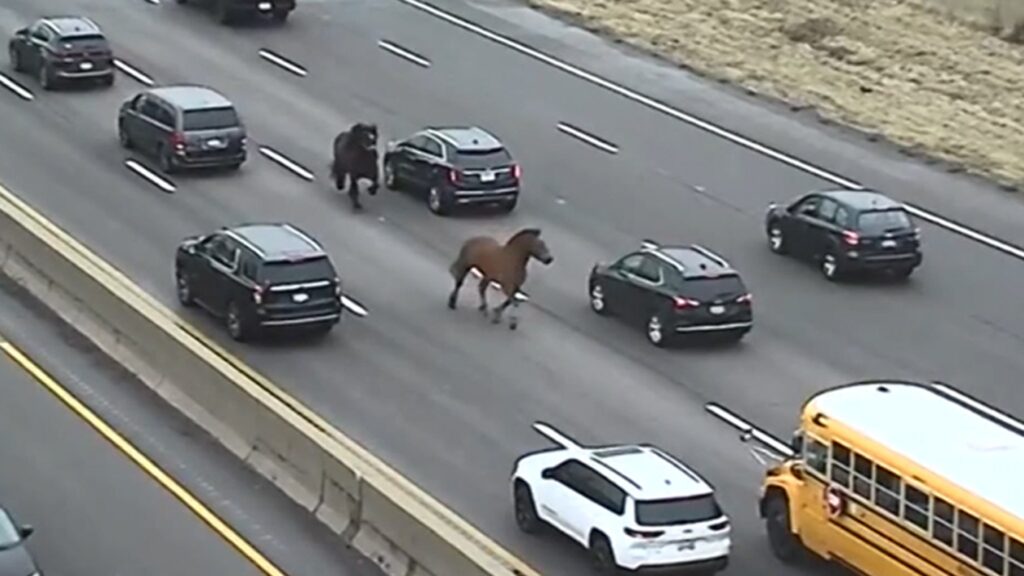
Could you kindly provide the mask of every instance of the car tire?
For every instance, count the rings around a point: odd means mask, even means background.
[[[219,23],[223,25],[229,25],[233,23],[235,19],[235,15],[230,8],[227,0],[216,0],[215,12],[216,18]]]
[[[768,244],[771,251],[777,254],[783,255],[788,253],[788,249],[785,243],[785,239],[782,230],[778,225],[773,223],[768,227]]]
[[[50,91],[55,89],[55,82],[51,72],[49,66],[44,63],[39,65],[37,76],[40,87],[45,91]]]
[[[540,531],[543,525],[543,521],[537,515],[535,503],[533,499],[531,490],[525,482],[516,481],[514,491],[514,512],[517,525],[522,532],[529,534],[534,534]]]
[[[384,187],[392,191],[399,191],[401,187],[401,184],[394,169],[393,162],[389,160],[383,162]]]
[[[187,2],[187,0],[176,0],[174,1],[178,4],[186,4]]]
[[[173,174],[177,169],[175,162],[171,154],[164,145],[160,145],[157,150],[157,157],[160,169],[166,174]]]
[[[241,162],[238,162],[227,165],[227,170],[230,171],[237,171],[241,169],[242,163]]]
[[[290,14],[290,12],[286,10],[282,10],[280,11],[275,11],[272,16],[275,22],[282,24],[286,22]]]
[[[914,267],[902,267],[900,268],[896,268],[890,271],[890,273],[895,279],[903,281],[908,280],[914,271]]]
[[[234,341],[243,342],[247,340],[249,336],[249,331],[247,323],[241,311],[234,301],[228,303],[227,311],[225,315],[225,324],[229,335]]]
[[[590,288],[590,308],[596,313],[600,315],[609,315],[605,292],[602,285],[598,282],[594,282]]]
[[[10,46],[8,51],[9,55],[9,60],[12,70],[19,73],[24,71],[24,68],[20,60],[19,54],[16,48]]]
[[[653,345],[660,348],[668,346],[670,339],[670,335],[665,332],[665,324],[660,313],[653,314],[645,325],[645,330],[648,341]]]
[[[767,535],[770,547],[774,556],[784,563],[789,564],[798,563],[802,558],[803,549],[802,544],[797,536],[793,534],[791,527],[789,505],[788,498],[780,494],[774,494],[769,496],[765,506],[764,516]]]
[[[427,204],[430,211],[436,215],[441,216],[448,216],[451,212],[451,208],[450,201],[442,189],[435,185],[430,187],[427,193]]]
[[[112,87],[115,83],[116,74],[112,73],[105,77],[101,80],[101,84],[106,87]]]
[[[605,535],[596,532],[590,536],[589,548],[592,562],[597,573],[603,576],[615,576],[619,574],[619,568],[616,562],[613,550],[610,543]]]
[[[179,273],[176,276],[176,292],[178,300],[184,307],[193,307],[195,304],[194,295],[192,291],[191,284],[186,275]]]
[[[842,277],[842,272],[838,260],[834,254],[830,253],[826,253],[821,259],[820,264],[820,269],[824,277],[828,280],[832,282],[838,281]]]
[[[130,134],[126,129],[123,122],[118,122],[118,136],[121,147],[125,149],[129,150],[133,148],[133,143]]]

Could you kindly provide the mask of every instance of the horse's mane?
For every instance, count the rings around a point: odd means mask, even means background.
[[[508,240],[507,244],[511,244],[515,242],[524,236],[531,235],[529,236],[539,237],[541,234],[541,230],[538,228],[524,228],[516,233]]]

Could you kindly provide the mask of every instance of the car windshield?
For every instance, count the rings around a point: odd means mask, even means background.
[[[733,274],[718,277],[696,278],[687,280],[684,286],[685,296],[703,301],[722,298],[737,297],[747,292],[739,276]]]
[[[479,151],[462,151],[458,152],[458,166],[464,169],[481,169],[498,167],[510,164],[512,160],[506,149],[502,149]]]
[[[228,107],[197,110],[192,110],[184,112],[183,126],[184,130],[212,130],[230,128],[238,126],[239,122],[235,109]]]
[[[266,263],[262,268],[260,280],[274,284],[281,284],[330,280],[335,277],[335,271],[327,257],[317,257],[299,261],[275,262]]]
[[[889,210],[862,212],[858,218],[858,228],[861,233],[868,234],[876,234],[906,230],[911,228],[912,224],[908,216],[904,210],[900,209],[893,209]]]
[[[645,526],[663,526],[685,524],[712,520],[722,516],[722,511],[713,495],[709,494],[695,497],[636,502],[636,520],[638,524]]]
[[[18,544],[21,540],[19,531],[10,517],[3,509],[0,509],[0,549],[10,548]]]

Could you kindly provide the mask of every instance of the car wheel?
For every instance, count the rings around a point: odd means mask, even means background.
[[[277,11],[273,13],[273,18],[276,22],[280,23],[284,23],[288,19],[290,12],[285,10],[280,10],[282,11]]]
[[[514,197],[514,198],[503,203],[501,209],[505,214],[510,213],[514,211],[517,205],[518,197]]]
[[[590,293],[590,304],[593,311],[601,315],[607,315],[608,313],[607,304],[603,288],[600,284],[595,282],[591,288]]]
[[[247,340],[248,332],[246,324],[241,312],[238,307],[234,302],[230,302],[227,311],[225,318],[226,327],[230,337],[234,340],[239,342]]]
[[[113,86],[115,82],[116,75],[112,72],[112,73],[105,77],[100,81],[103,86],[109,87]]]
[[[618,569],[612,548],[607,538],[602,534],[597,533],[591,536],[590,543],[590,551],[592,563],[598,573],[607,576],[613,576],[618,573]]]
[[[821,271],[825,278],[830,281],[835,281],[839,279],[841,274],[840,267],[837,259],[833,254],[827,253],[822,257],[820,265]]]
[[[228,0],[218,0],[216,8],[216,17],[218,22],[223,25],[231,24],[234,20],[234,15],[228,4]]]
[[[48,66],[44,63],[39,65],[38,72],[38,79],[41,89],[48,91],[54,88],[54,83],[52,75]]]
[[[653,314],[647,323],[646,332],[648,341],[655,346],[662,347],[666,345],[669,338],[665,331],[665,327],[660,314]]]
[[[176,0],[174,1],[178,4],[186,4],[187,2],[187,0]]]
[[[798,537],[793,534],[791,528],[788,498],[780,495],[769,496],[765,506],[765,524],[770,547],[774,555],[783,562],[789,564],[795,563],[801,559],[802,547]]]
[[[130,134],[126,129],[123,122],[118,122],[118,136],[120,144],[123,148],[127,149],[131,149],[133,145]]]
[[[175,162],[169,150],[165,146],[161,145],[157,151],[158,160],[161,171],[168,175],[176,171],[176,167]]]
[[[186,307],[190,307],[194,305],[194,296],[191,290],[191,286],[187,276],[180,274],[176,274],[176,291],[179,302]]]
[[[450,212],[450,207],[442,190],[441,190],[435,185],[430,188],[427,195],[427,202],[429,210],[437,215],[442,216],[448,215]]]
[[[384,184],[386,188],[392,191],[398,191],[400,187],[400,184],[394,169],[393,162],[389,161],[385,161],[383,164],[384,180]]]
[[[9,60],[11,67],[14,72],[23,72],[24,69],[20,60],[19,53],[15,47],[11,46],[9,49]]]
[[[523,482],[516,482],[514,493],[514,509],[516,522],[521,531],[528,534],[533,534],[538,532],[542,526],[542,522],[536,512],[536,508],[530,488]]]
[[[776,225],[774,224],[769,227],[768,234],[768,243],[771,251],[777,254],[785,254],[788,252],[782,230]]]
[[[914,268],[908,266],[894,269],[890,271],[890,272],[895,279],[902,280],[907,280],[913,274]]]

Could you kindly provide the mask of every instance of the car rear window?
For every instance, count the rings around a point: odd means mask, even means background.
[[[232,108],[228,107],[222,108],[214,108],[199,110],[192,110],[184,112],[183,123],[183,130],[212,130],[230,128],[238,126],[239,122],[236,111]]]
[[[457,155],[457,160],[458,166],[464,169],[482,169],[503,166],[510,164],[512,160],[508,152],[504,148],[500,149],[483,151],[459,151]]]
[[[892,210],[862,212],[858,217],[858,230],[863,233],[868,234],[874,234],[906,230],[912,227],[913,225],[909,217],[904,210],[898,209],[890,209]]]
[[[101,48],[105,49],[108,45],[105,37],[101,35],[84,35],[67,38],[61,38],[59,42],[61,48],[68,51],[81,50],[89,48]]]
[[[638,524],[646,526],[664,526],[709,521],[722,516],[722,511],[712,494],[694,497],[649,501],[637,501],[635,506],[636,520]]]
[[[333,279],[336,275],[335,271],[328,258],[324,257],[318,257],[299,261],[279,262],[270,262],[264,264],[260,273],[260,280],[272,284],[278,284],[308,282]]]
[[[733,274],[718,277],[698,278],[687,279],[684,286],[685,296],[702,300],[709,300],[739,296],[747,292],[746,288],[738,275]]]

